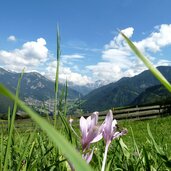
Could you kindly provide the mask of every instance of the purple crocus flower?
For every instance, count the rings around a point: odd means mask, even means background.
[[[93,114],[86,119],[83,117],[80,118],[80,128],[82,136],[81,142],[82,146],[83,152],[88,149],[91,143],[99,142],[98,141],[103,138],[102,137],[101,127],[100,127],[97,125],[98,121],[98,112],[94,112]]]
[[[105,170],[105,166],[106,162],[108,149],[110,144],[112,140],[117,138],[121,136],[126,134],[127,133],[127,129],[124,129],[120,131],[117,130],[118,126],[117,128],[117,122],[115,118],[113,121],[113,114],[111,110],[109,110],[109,112],[106,117],[102,127],[102,131],[103,137],[105,141],[106,145],[105,147],[105,151],[103,160],[102,167],[101,171],[104,171]]]
[[[106,144],[110,144],[112,140],[117,138],[121,136],[126,134],[127,133],[127,129],[124,129],[120,131],[117,131],[117,123],[116,119],[113,119],[113,114],[111,110],[109,110],[109,112],[106,117],[103,125],[103,132],[102,130],[103,137],[105,141]]]

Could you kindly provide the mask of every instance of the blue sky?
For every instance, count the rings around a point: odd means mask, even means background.
[[[37,71],[51,79],[54,79],[56,62],[55,63],[56,47],[56,34],[57,24],[60,28],[61,38],[61,48],[60,81],[68,80],[76,84],[83,85],[99,80],[103,80],[107,83],[115,81],[123,77],[136,75],[146,69],[142,64],[132,53],[118,33],[117,28],[123,31],[156,66],[163,65],[171,65],[171,23],[170,12],[171,0],[85,0],[87,1],[79,0],[24,0],[0,0],[0,67],[19,72],[25,67],[27,72],[32,71]]]

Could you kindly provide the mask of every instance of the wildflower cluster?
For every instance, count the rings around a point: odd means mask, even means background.
[[[105,142],[105,151],[102,166],[102,171],[106,170],[105,169],[105,166],[107,155],[108,150],[109,146],[112,141],[113,140],[127,133],[127,129],[123,129],[120,131],[118,131],[118,128],[116,119],[113,119],[113,114],[111,110],[110,109],[103,123],[101,124],[98,123],[98,117],[99,113],[98,112],[94,112],[92,115],[87,118],[81,117],[80,120],[81,139],[82,151],[83,152],[82,156],[86,161],[88,163],[90,162],[93,156],[94,148],[91,151],[90,148],[90,144],[95,143],[99,141],[103,138]]]

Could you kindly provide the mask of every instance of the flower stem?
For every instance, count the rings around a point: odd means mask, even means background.
[[[73,127],[72,128],[72,124],[70,124],[70,127],[73,132],[76,136],[78,138],[80,138],[76,132],[75,131]]]
[[[105,166],[107,157],[108,148],[110,143],[107,143],[105,147],[105,151],[103,159],[102,167],[101,171],[104,171],[105,170]]]

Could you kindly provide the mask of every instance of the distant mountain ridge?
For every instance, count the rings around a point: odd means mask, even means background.
[[[135,76],[130,78],[123,78],[118,81],[114,83],[111,83],[107,85],[94,90],[90,93],[82,98],[82,101],[81,108],[86,112],[100,111],[108,109],[114,107],[125,106],[129,105],[146,89],[152,86],[154,86],[160,84],[160,83],[152,74],[149,70],[147,70]],[[159,71],[170,81],[171,81],[171,66],[161,66],[157,68],[160,70]]]
[[[69,87],[80,92],[82,95],[86,95],[92,91],[103,86],[107,84],[107,82],[100,80],[98,80],[93,83],[89,83],[85,85],[76,85],[72,83],[70,83],[68,82]]]
[[[28,73],[24,73],[21,83],[20,90],[20,98],[24,100],[29,99],[31,99],[41,101],[45,101],[49,99],[54,99],[54,87],[55,83],[53,81],[49,80],[40,74],[36,72],[32,72]],[[20,77],[20,73],[10,72],[12,71],[6,71],[5,69],[1,68],[0,69],[0,83],[1,83],[14,93],[15,93],[19,77]],[[68,87],[68,99],[76,99],[81,97],[83,95],[78,92]],[[2,104],[5,104],[3,105],[7,106],[4,101],[4,96],[3,98],[1,94],[0,97],[0,109],[2,108]],[[60,95],[62,90],[64,86],[65,85],[60,84],[59,85],[59,93]],[[7,98],[5,101],[9,103],[9,101]]]
[[[21,83],[20,89],[20,93],[22,98],[27,97],[36,98],[34,99],[41,100],[46,100],[54,97],[54,82],[50,80],[47,79],[47,78],[36,72],[31,72],[29,73],[24,73]],[[7,71],[1,68],[0,69],[0,83],[4,84],[7,87],[12,91],[14,92],[17,86],[19,75],[20,77],[20,73],[18,73]],[[68,98],[71,99],[75,99],[80,97],[80,93],[75,90],[68,88]],[[59,84],[59,92],[62,91],[63,85],[61,84]]]
[[[88,85],[89,89],[85,91],[84,87],[80,86],[81,91],[77,86],[73,85],[77,91],[72,88],[68,87],[68,99],[79,99],[79,103],[78,106],[86,112],[100,111],[115,107],[131,105],[142,103],[142,104],[148,100],[157,97],[156,93],[160,92],[162,88],[157,86],[161,86],[159,81],[153,76],[149,70],[146,70],[138,75],[131,77],[122,77],[119,81],[102,86],[105,82],[98,81],[92,84],[93,85]],[[31,99],[41,101],[45,101],[54,98],[54,82],[48,79],[40,74],[36,72],[29,73],[25,73],[22,80],[20,90],[20,98],[29,100]],[[7,71],[0,67],[0,83],[4,84],[5,86],[13,92],[15,92],[20,74],[18,73]],[[171,66],[160,66],[158,68],[163,75],[171,82]],[[13,104],[9,100],[5,98],[0,95],[0,109],[2,109],[2,103],[7,110],[8,105],[5,103]],[[63,85],[59,83],[59,93],[63,90]],[[85,95],[88,91],[90,93],[84,96],[80,93],[82,90]],[[95,90],[90,92],[90,87]],[[165,94],[164,96],[161,95],[162,98],[165,98]],[[149,93],[153,91],[151,90],[156,90],[152,93]],[[95,88],[99,86],[99,88]]]
[[[154,85],[156,86],[152,86],[146,89],[136,98],[134,100],[131,104],[132,105],[146,105],[159,103],[162,104],[166,104],[171,103],[171,93],[162,85]]]

